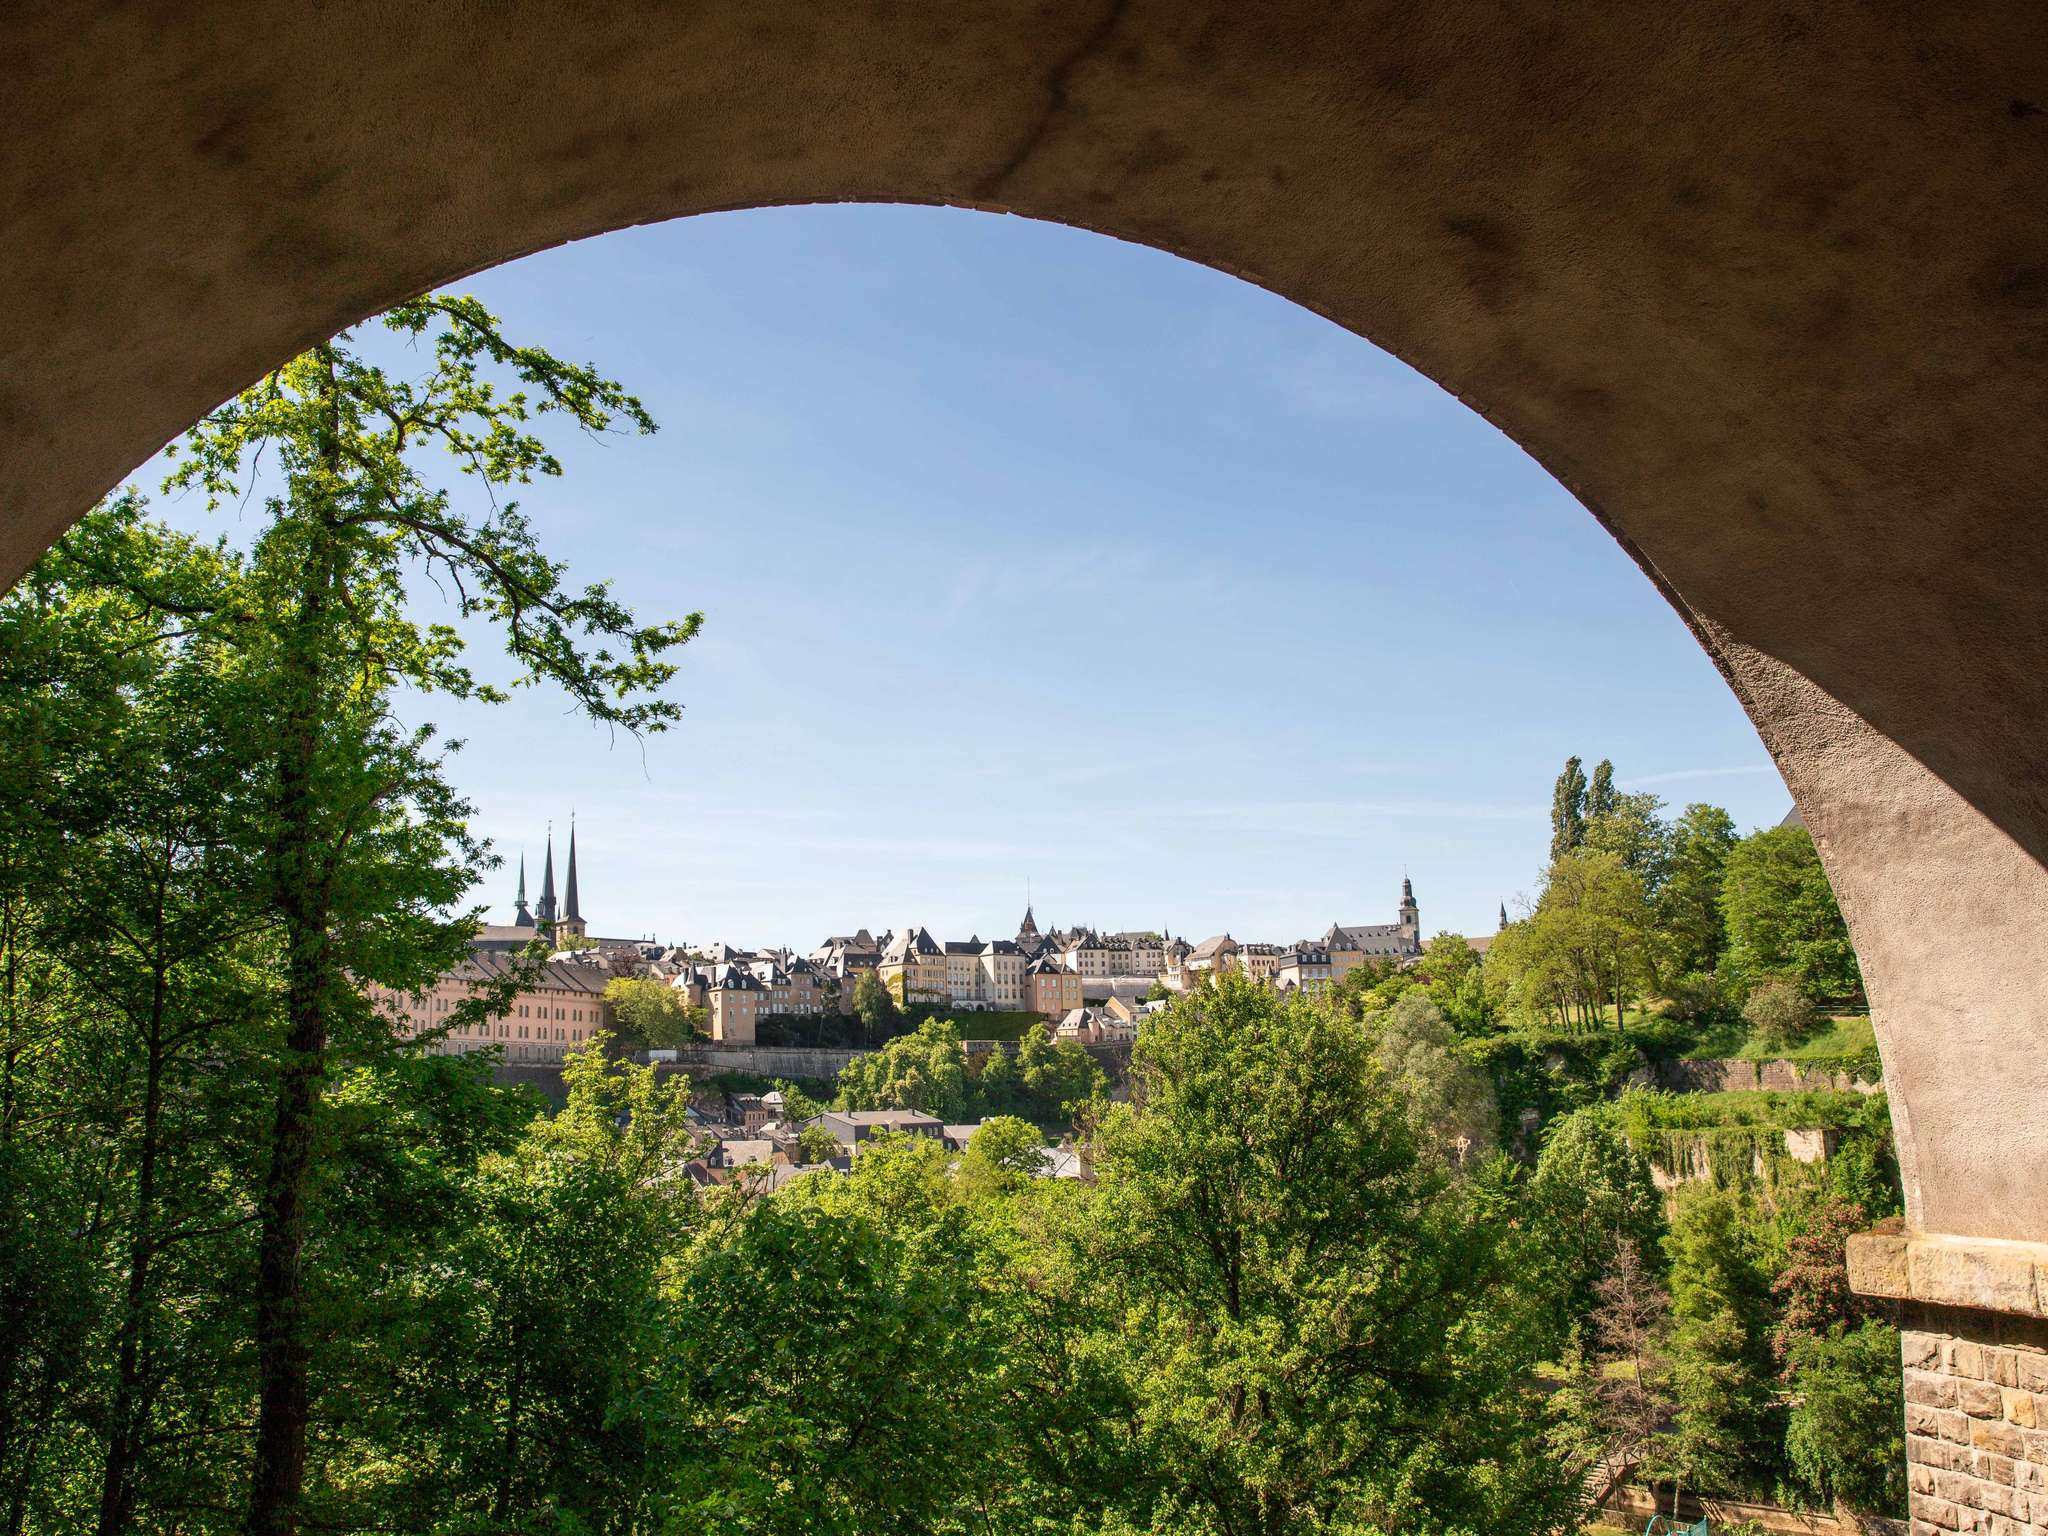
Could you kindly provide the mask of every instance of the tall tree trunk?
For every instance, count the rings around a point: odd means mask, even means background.
[[[339,541],[324,506],[300,510],[314,521],[297,615],[282,660],[277,822],[272,851],[273,900],[282,918],[286,949],[286,1043],[277,1086],[261,1220],[255,1327],[259,1392],[248,1536],[297,1536],[305,1470],[311,1345],[306,1322],[303,1266],[305,1207],[318,1105],[326,1067],[329,1010],[336,981],[316,775],[323,723],[322,702],[329,610],[341,581]],[[328,434],[321,453],[331,477],[340,473],[337,385],[332,351],[324,346],[329,392]]]
[[[142,1387],[141,1344],[148,1309],[149,1275],[155,1244],[156,1186],[164,1056],[162,1043],[167,981],[160,966],[153,977],[148,1031],[135,1203],[130,1226],[128,1275],[122,1323],[118,1334],[115,1389],[108,1417],[108,1432],[97,1530],[100,1536],[115,1536],[127,1528],[133,1511],[135,1458],[142,1426],[137,1406]]]
[[[525,1354],[517,1327],[511,1336],[511,1356],[506,1417],[501,1450],[501,1466],[492,1519],[502,1525],[510,1520],[515,1471],[518,1455],[523,1398]]]
[[[303,1260],[306,1187],[311,1164],[315,1117],[325,1067],[330,956],[325,911],[313,875],[315,819],[312,779],[317,727],[308,717],[290,721],[284,736],[277,900],[284,913],[288,948],[286,998],[287,1034],[276,1094],[260,1232],[256,1332],[259,1390],[254,1476],[248,1530],[251,1536],[291,1536],[296,1533],[305,1462],[310,1348],[305,1323]]]

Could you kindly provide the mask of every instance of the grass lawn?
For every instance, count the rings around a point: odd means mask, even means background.
[[[1794,1062],[1836,1061],[1875,1050],[1874,1030],[1867,1015],[1835,1016],[1809,1040],[1788,1049],[1768,1048],[1755,1039],[1739,1021],[1706,1037],[1685,1054],[1690,1059],[1714,1059],[1729,1058],[1756,1061],[1783,1059]]]
[[[1030,1028],[1043,1028],[1044,1020],[1038,1013],[1027,1011],[971,1011],[958,1014],[952,1020],[963,1040],[1006,1041],[1022,1039]]]

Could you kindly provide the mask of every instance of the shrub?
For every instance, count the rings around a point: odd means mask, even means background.
[[[1772,976],[1753,988],[1743,1008],[1743,1018],[1750,1026],[1758,1042],[1769,1049],[1788,1049],[1811,1037],[1819,1026],[1819,1017],[1810,1001],[1793,980]]]

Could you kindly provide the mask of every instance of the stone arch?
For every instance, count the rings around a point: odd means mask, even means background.
[[[640,222],[740,206],[841,199],[947,202],[1056,220],[1151,244],[1258,282],[1397,352],[1496,422],[1569,487],[1629,551],[1713,655],[1774,753],[1820,844],[1866,965],[1916,1233],[1954,1243],[2048,1239],[2048,1002],[2038,944],[2048,906],[2043,592],[2048,548],[2038,525],[2048,452],[2048,9],[2019,0],[1879,12],[1714,0],[1678,8],[1169,0],[993,0],[967,7],[852,0],[830,6],[692,5],[430,7],[377,0],[312,12],[201,0],[182,6],[17,6],[0,25],[15,135],[0,173],[10,228],[0,250],[0,577],[10,579],[119,477],[220,398],[310,341],[405,296],[542,247]]]

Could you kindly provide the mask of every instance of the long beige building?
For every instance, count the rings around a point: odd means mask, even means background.
[[[423,993],[408,997],[384,988],[373,989],[372,996],[410,1038],[432,1035],[425,1048],[433,1054],[460,1054],[492,1047],[501,1048],[508,1063],[553,1063],[611,1025],[610,1010],[602,995],[613,974],[606,965],[592,961],[556,959],[543,965],[534,985],[515,994],[507,1011],[495,1019],[454,1025],[460,1005],[472,996],[472,984],[500,979],[510,970],[510,956],[480,950]]]

